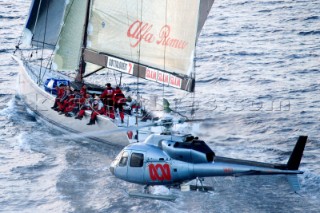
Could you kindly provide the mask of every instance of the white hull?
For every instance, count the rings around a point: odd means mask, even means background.
[[[81,120],[74,119],[74,117],[67,117],[63,115],[59,115],[56,111],[52,110],[51,108],[54,104],[55,97],[43,90],[44,89],[37,85],[30,75],[28,68],[18,57],[12,56],[19,64],[19,93],[22,98],[27,106],[34,112],[39,116],[54,125],[59,127],[68,132],[75,133],[88,134],[87,138],[94,140],[119,146],[125,146],[129,144],[129,140],[127,136],[126,131],[110,134],[101,134],[102,130],[109,131],[120,129],[112,120],[105,116],[98,116],[97,121],[95,125],[86,125],[89,121],[90,117],[90,113],[86,113],[85,117]],[[91,132],[97,132],[97,134],[92,135]]]

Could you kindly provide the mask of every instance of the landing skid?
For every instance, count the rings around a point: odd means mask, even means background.
[[[205,192],[213,191],[215,189],[211,186],[204,186],[194,185],[190,185],[190,190],[194,191],[198,191]]]
[[[168,201],[174,201],[177,197],[173,195],[155,194],[151,194],[149,190],[149,186],[145,186],[144,188],[144,192],[134,191],[129,192],[128,194],[130,197],[137,198],[143,198],[154,199]]]
[[[133,192],[129,192],[129,196],[131,197],[138,198],[145,198],[161,200],[168,201],[173,201],[178,197],[176,197],[172,195],[163,195],[142,193],[137,191],[131,191]]]

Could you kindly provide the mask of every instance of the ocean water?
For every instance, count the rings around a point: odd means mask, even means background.
[[[269,0],[254,1],[238,0],[232,1],[220,0],[215,2],[199,39],[196,52],[197,83],[195,96],[196,118],[210,118],[210,120],[191,126],[193,133],[205,140],[217,155],[273,163],[286,163],[299,134],[309,136],[300,169],[306,172],[299,176],[302,188],[297,195],[292,192],[284,176],[265,177],[209,178],[205,181],[216,188],[213,193],[171,191],[179,198],[174,202],[128,198],[127,190],[138,189],[142,187],[113,178],[109,171],[109,165],[120,149],[108,145],[85,140],[59,139],[61,133],[59,129],[54,129],[27,109],[17,94],[18,65],[10,58],[20,35],[29,9],[30,1],[18,0],[14,1],[0,0],[0,212],[248,212],[320,212],[320,206],[320,82],[320,2],[315,0],[283,1]],[[153,83],[141,80],[140,85],[141,93],[146,96],[156,93],[160,97],[164,94],[171,102],[176,97],[177,109],[189,113],[193,98],[184,92],[161,87]],[[161,191],[162,187],[154,189]]]

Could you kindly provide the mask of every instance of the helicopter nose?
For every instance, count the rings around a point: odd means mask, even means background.
[[[114,175],[114,166],[110,166],[109,168],[110,172]]]

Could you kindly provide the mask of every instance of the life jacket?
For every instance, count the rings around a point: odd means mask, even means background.
[[[64,94],[65,90],[63,87],[59,87],[58,90],[57,94],[57,98],[62,98]]]
[[[103,98],[112,99],[114,94],[114,89],[111,87],[107,87],[101,95],[100,97]]]

